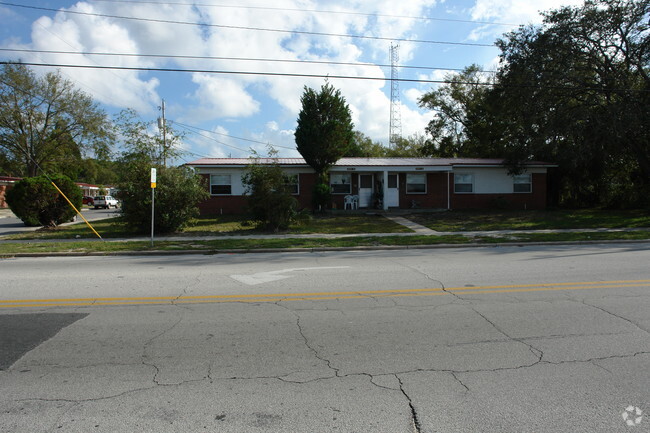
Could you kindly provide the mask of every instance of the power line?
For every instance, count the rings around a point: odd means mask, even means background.
[[[180,124],[177,124],[182,128],[186,130],[191,133],[198,135],[209,140],[215,141],[215,142],[224,146],[232,148],[243,152],[250,153],[252,153],[250,151],[222,142],[199,132],[195,131],[191,129],[193,127],[187,127]]]
[[[69,79],[77,82],[99,95],[103,97],[108,101],[112,101],[114,105],[119,105],[114,103],[117,101],[115,101],[112,96],[109,96],[98,90],[92,87],[86,83],[78,79],[74,79],[66,74]],[[76,48],[69,43],[69,42],[56,33],[42,25],[40,22],[36,21],[36,22],[41,28],[57,38],[67,45],[74,49]],[[118,76],[115,72],[110,72],[115,76],[124,82],[124,79]],[[37,55],[41,61],[46,62],[42,57]],[[100,64],[92,59],[89,60],[98,65]]]
[[[163,68],[141,67],[115,66],[83,65],[49,63],[19,62],[19,64],[30,66],[37,66],[59,68],[72,68],[91,69],[108,70],[112,69],[121,70],[131,70],[151,72],[173,72],[196,73],[218,74],[225,75],[229,74],[234,75],[264,76],[279,77],[287,77],[337,79],[349,79],[379,81],[385,81],[386,77],[372,77],[320,74],[277,73],[271,72],[237,71],[198,69]],[[450,83],[448,80],[405,79],[401,78],[396,81],[405,82],[440,84]],[[0,61],[0,64],[15,64],[15,62]],[[461,84],[487,84],[478,82],[474,83],[469,82]]]
[[[173,120],[173,123],[182,127],[187,128],[191,128],[202,131],[208,132],[214,134],[223,136],[240,140],[254,143],[267,145],[271,143],[267,142],[264,142],[230,135],[193,126],[184,124]],[[278,145],[273,145],[273,147],[277,147],[291,150],[295,150],[295,147],[290,147]]]
[[[79,65],[44,63],[0,61],[0,65],[19,64],[30,66],[37,66],[59,68],[70,68],[93,69],[106,70],[104,69],[133,70],[151,72],[203,73],[210,74],[259,76],[282,77],[311,78],[338,79],[347,79],[377,81],[387,81],[386,77],[369,77],[323,74],[308,74],[238,71],[192,69],[137,67],[115,66]],[[642,89],[622,88],[604,89],[596,87],[566,86],[543,86],[532,84],[528,85],[511,85],[507,88],[530,88],[545,89],[568,90],[586,90],[616,92],[625,92],[646,93],[650,92],[650,90]],[[484,86],[498,86],[499,83],[475,81],[438,80],[422,79],[408,79],[400,78],[395,81],[425,84],[453,84]]]
[[[203,60],[251,61],[258,62],[290,63],[303,64],[319,64],[349,66],[364,66],[373,67],[390,68],[394,65],[384,64],[377,64],[366,62],[345,62],[291,59],[248,58],[238,57],[206,56],[177,55],[165,54],[148,54],[126,53],[93,52],[87,51],[36,50],[32,49],[6,48],[0,48],[0,51],[51,54],[79,55],[90,56],[138,57],[147,58],[186,59]],[[422,66],[398,65],[399,69],[458,71],[463,71],[463,68],[453,68]],[[496,72],[491,70],[480,71],[478,72],[491,73]]]
[[[433,17],[427,16],[414,16],[374,13],[369,13],[349,11],[340,11],[313,9],[288,8],[255,6],[212,4],[198,3],[162,2],[154,1],[116,0],[92,0],[95,2],[104,2],[121,4],[145,4],[166,5],[198,7],[229,8],[236,9],[265,10],[310,13],[363,16],[381,18],[387,18],[408,19],[426,21],[434,21],[464,23],[485,25],[516,26],[520,24],[457,19]]]
[[[494,44],[485,44],[460,42],[440,41],[387,37],[345,34],[341,34],[321,32],[314,32],[294,30],[273,29],[265,28],[227,25],[213,24],[169,20],[113,15],[57,9],[42,7],[21,5],[7,2],[0,1],[0,5],[53,12],[78,15],[119,19],[170,24],[220,28],[228,29],[262,31],[268,32],[306,35],[340,37],[359,39],[389,41],[434,44],[460,46],[485,47],[494,47]]]

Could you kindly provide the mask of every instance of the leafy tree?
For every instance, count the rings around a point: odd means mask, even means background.
[[[417,133],[406,138],[400,137],[393,146],[387,147],[377,142],[372,141],[372,139],[359,131],[355,131],[354,136],[353,143],[345,157],[420,157],[427,156],[428,148],[428,143],[425,136]]]
[[[255,153],[242,178],[243,183],[246,187],[246,193],[248,197],[248,207],[255,221],[259,222],[265,228],[273,231],[286,230],[292,222],[296,221],[298,214],[298,204],[288,187],[290,180],[277,161],[277,152],[272,147],[269,151],[270,163],[266,161],[263,165],[259,156]]]
[[[459,73],[445,75],[446,83],[423,95],[419,101],[419,106],[433,110],[433,118],[426,127],[426,131],[429,135],[429,140],[421,146],[419,151],[422,155],[438,157],[489,157],[496,153],[485,141],[480,139],[483,134],[477,134],[485,113],[486,105],[487,85],[492,81],[491,77],[486,77],[478,65],[471,65]]]
[[[40,226],[53,227],[70,220],[77,214],[67,201],[52,184],[48,178],[44,176],[24,178],[15,184],[13,188],[7,192],[6,200],[13,213],[28,226]],[[83,192],[68,176],[51,176],[51,179],[72,203],[77,209],[81,209]]]
[[[184,136],[169,126],[165,125],[166,138],[165,143],[154,121],[143,121],[133,109],[127,109],[122,111],[116,116],[115,123],[119,136],[124,146],[125,150],[124,154],[137,154],[152,161],[155,161],[161,164],[165,161],[172,160],[179,157],[181,153],[179,145]]]
[[[648,27],[650,0],[589,0],[579,7],[566,7],[546,13],[542,27],[523,27],[509,34],[497,43],[501,51],[501,66],[491,98],[499,102],[502,131],[506,154],[514,166],[531,159],[541,159],[556,162],[560,165],[557,195],[562,202],[577,205],[650,205],[650,34]]]
[[[298,118],[295,139],[298,150],[308,164],[315,170],[318,180],[315,184],[315,188],[321,188],[328,184],[327,175],[329,168],[339,159],[348,153],[354,139],[353,124],[349,107],[341,93],[330,84],[326,82],[319,91],[306,87],[301,98],[302,108]],[[319,202],[317,206],[325,206],[328,202]]]
[[[122,218],[130,226],[140,232],[147,233],[151,228],[151,201],[150,168],[157,168],[157,187],[155,191],[154,233],[167,233],[181,231],[192,223],[193,218],[199,215],[198,203],[208,198],[209,194],[198,176],[188,167],[165,167],[161,165],[163,152],[167,152],[167,156],[179,156],[178,148],[170,147],[164,150],[160,145],[162,141],[150,132],[149,124],[138,119],[133,111],[127,110],[118,117],[117,126],[123,140],[124,151],[118,160],[119,171],[118,192],[117,196],[122,202]],[[170,130],[169,135],[175,143],[180,137],[178,133]]]
[[[424,135],[416,133],[415,134],[406,138],[402,137],[398,138],[394,144],[390,147],[384,148],[384,157],[421,157],[432,156],[427,153],[428,151],[429,142]]]
[[[85,158],[79,164],[79,170],[78,181],[101,185],[114,185],[117,181],[117,173],[120,169],[119,165],[116,161],[95,159],[96,158]]]
[[[155,191],[154,222],[154,233],[169,233],[181,231],[192,223],[194,218],[199,217],[198,203],[206,199],[209,195],[205,187],[201,182],[199,177],[188,167],[167,167],[157,166],[157,187]],[[151,228],[151,202],[150,171],[153,165],[148,161],[141,159],[128,161],[129,173],[118,184],[118,197],[122,202],[122,219],[137,232],[148,233]]]
[[[380,143],[372,141],[372,139],[360,131],[354,131],[351,145],[343,156],[348,157],[384,157],[386,148]]]
[[[30,69],[20,64],[5,64],[0,71],[0,154],[16,170],[13,174],[20,176],[37,176],[39,166],[44,170],[50,172],[64,171],[74,175],[74,166],[83,152],[92,152],[96,155],[104,155],[108,153],[111,136],[111,126],[106,115],[88,95],[74,87],[71,81],[66,80],[58,73],[48,73],[41,77],[36,76]]]

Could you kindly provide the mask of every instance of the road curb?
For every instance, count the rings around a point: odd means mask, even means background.
[[[458,244],[403,245],[379,246],[334,247],[290,248],[237,249],[209,250],[176,250],[168,251],[164,250],[142,251],[96,252],[50,252],[28,253],[14,253],[0,254],[0,259],[15,258],[69,257],[104,256],[159,256],[182,255],[203,255],[269,253],[306,253],[348,251],[354,252],[359,251],[406,250],[464,248],[488,248],[511,247],[542,246],[564,246],[608,244],[635,244],[650,243],[650,240],[592,240],[588,241],[565,241],[531,242],[478,243]]]

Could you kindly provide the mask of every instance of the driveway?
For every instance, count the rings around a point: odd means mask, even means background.
[[[41,227],[28,227],[8,209],[0,209],[0,236],[15,234],[30,231],[35,231]],[[84,218],[90,221],[112,218],[118,216],[120,211],[119,209],[98,209],[88,208],[82,210]],[[78,217],[78,222],[82,220]]]

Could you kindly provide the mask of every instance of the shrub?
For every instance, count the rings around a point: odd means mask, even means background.
[[[324,211],[331,200],[331,191],[330,186],[324,183],[316,183],[313,188],[312,195],[312,202],[314,211]]]
[[[290,180],[277,163],[259,164],[259,158],[255,158],[251,164],[247,167],[247,171],[242,178],[243,183],[247,188],[246,193],[248,197],[248,207],[253,219],[266,229],[273,231],[286,230],[292,222],[296,221],[300,215],[298,211],[298,202],[291,194],[288,187]],[[269,152],[271,156],[276,155],[272,148]]]
[[[169,233],[181,231],[192,223],[193,219],[199,216],[198,203],[208,198],[208,192],[198,176],[190,169],[186,167],[157,167],[157,187],[155,191],[154,214],[154,233]],[[122,202],[122,218],[129,226],[142,233],[148,233],[151,229],[151,202],[150,173],[151,165],[145,161],[131,161],[126,177],[118,185],[118,197]]]
[[[7,202],[13,213],[28,226],[40,226],[53,227],[70,220],[77,214],[68,202],[51,183],[49,179],[44,176],[25,178],[18,182],[7,194]],[[83,192],[72,180],[65,176],[51,176],[52,180],[74,205],[78,209],[82,207]]]

